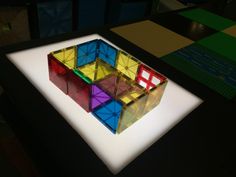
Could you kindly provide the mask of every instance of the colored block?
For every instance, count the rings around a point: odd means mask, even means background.
[[[236,22],[233,21],[217,15],[203,9],[198,8],[196,9],[180,12],[179,14],[194,21],[196,21],[212,28],[220,31],[225,29],[236,24]]]
[[[60,89],[66,94],[68,93],[67,86],[68,73],[69,69],[59,61],[51,54],[49,54],[48,56],[48,60],[49,78],[51,82],[52,82]]]
[[[104,41],[103,40],[99,40],[98,53],[98,58],[102,59],[104,61],[114,67],[116,63],[117,49],[116,49]]]
[[[136,81],[137,81],[137,83],[148,90],[149,90],[154,87],[161,83],[165,80],[167,79],[162,75],[156,72],[150,68],[142,64],[143,65],[140,65]]]
[[[60,50],[52,52],[52,55],[62,63],[70,69],[74,69],[75,68],[76,60],[77,57],[75,56],[77,55],[76,48],[77,47],[73,46],[71,47],[70,47]]]
[[[148,20],[144,20],[146,21],[143,21],[126,25],[117,27],[111,29],[111,31],[117,34],[136,45],[157,57],[161,57],[179,49],[187,46],[193,43],[193,41],[174,32],[162,26],[157,24],[154,22]]]
[[[88,41],[90,42],[83,43],[77,46],[77,67],[80,66],[82,66],[92,62],[96,60],[97,55],[98,41],[99,40],[94,40],[92,41]]]
[[[234,37],[236,37],[236,25],[233,26],[228,28],[223,31],[225,33]]]
[[[107,77],[97,82],[96,83],[96,84],[110,95],[114,98],[118,98],[119,97],[130,89],[131,89],[132,85],[131,87],[130,80],[128,78],[121,74],[117,73],[113,73]]]
[[[139,62],[133,57],[121,51],[120,51],[117,58],[117,64],[116,66],[117,70],[118,70],[124,74],[128,77],[133,80],[135,80],[137,71],[139,64]]]
[[[122,104],[115,100],[111,100],[111,101],[104,105],[105,106],[99,107],[100,108],[94,110],[93,114],[105,125],[114,133],[115,133],[117,128],[118,124],[122,109]]]
[[[200,82],[219,93],[229,99],[233,98],[236,94],[236,68],[235,64],[226,58],[198,44],[193,45],[185,48],[175,52],[162,58],[162,60],[183,72],[194,79]]]
[[[226,57],[230,60],[236,64],[236,53],[235,49],[236,43],[236,38],[228,35],[221,32],[220,32],[206,38],[199,41],[198,42],[198,43],[207,48],[225,57]]]
[[[88,112],[90,112],[90,95],[91,85],[87,83],[81,78],[75,74],[71,69],[68,76],[68,95],[77,103],[84,109]]]
[[[91,94],[91,109],[93,110],[97,107],[103,104],[111,99],[111,97],[96,85],[92,85]]]
[[[108,75],[115,71],[115,69],[103,61],[99,59],[95,59],[97,60],[93,62],[83,66],[77,68],[76,70],[80,71],[82,73],[92,81],[90,82],[93,82],[103,78]]]

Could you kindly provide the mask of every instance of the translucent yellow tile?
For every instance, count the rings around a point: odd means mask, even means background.
[[[135,80],[138,67],[139,66],[139,62],[133,57],[121,51],[120,51],[118,55],[116,68],[121,72],[133,80]]]
[[[107,64],[103,62],[100,60],[97,62],[97,66],[96,73],[97,71],[96,80],[97,80],[101,79],[110,74],[113,72],[114,72],[114,68],[113,68]]]
[[[93,64],[88,64],[84,66],[79,68],[79,69],[82,73],[93,81],[94,81],[95,75],[95,69],[96,63],[91,63]]]
[[[52,52],[52,55],[61,62],[69,68],[72,69],[74,69],[76,65],[75,66],[76,60],[76,47],[73,46],[73,47],[66,48],[58,51]]]
[[[146,103],[147,99],[147,95],[144,94],[142,97],[140,97],[133,102],[129,102],[131,103],[126,105],[128,106],[124,106],[124,108],[122,112],[122,115],[120,119],[119,124],[117,131],[119,133],[120,133],[124,130],[130,126],[138,120],[144,115],[144,110]]]
[[[122,101],[127,104],[132,101],[131,99],[127,97],[124,97],[120,99],[122,100]]]
[[[120,119],[118,129],[118,133],[122,132],[122,131],[130,126],[135,122],[142,117],[144,113],[144,109],[146,104],[147,96],[145,90],[139,86],[135,84],[132,84],[133,89],[128,92],[120,98],[120,99],[123,104],[123,108],[122,115]]]
[[[92,80],[90,81],[96,81],[103,78],[108,75],[115,71],[114,67],[113,69],[112,67],[101,60],[100,59],[96,59],[96,61],[92,63],[88,64],[78,68],[79,71],[81,72],[90,79]]]
[[[159,104],[163,94],[166,86],[167,84],[167,80],[165,81],[156,87],[150,90],[149,94],[148,95],[147,101],[144,109],[144,114],[150,111],[154,108]]]

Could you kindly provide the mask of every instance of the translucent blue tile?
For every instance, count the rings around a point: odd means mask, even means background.
[[[116,49],[107,43],[101,40],[99,40],[98,55],[98,57],[107,63],[114,67],[115,67],[116,62],[117,50],[118,49]]]
[[[94,40],[89,42],[88,42],[78,45],[77,50],[77,66],[82,66],[92,62],[96,60],[97,54],[97,52],[98,40]]]
[[[94,110],[93,113],[95,116],[96,117],[105,125],[114,133],[115,133],[118,126],[118,124],[122,109],[122,105],[121,103],[114,100],[112,100],[108,102],[108,103],[101,106]]]

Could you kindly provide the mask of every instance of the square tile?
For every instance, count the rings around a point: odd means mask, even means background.
[[[66,94],[68,93],[68,88],[67,84],[68,76],[69,69],[63,64],[59,61],[51,54],[49,54],[48,57],[48,62],[49,78],[51,82],[52,82],[61,90]]]
[[[135,80],[137,71],[139,66],[139,64],[138,60],[131,56],[121,51],[118,54],[117,60],[117,64],[116,66],[117,70],[121,72],[131,79],[134,80]]]
[[[103,61],[98,58],[99,59],[95,59],[97,60],[93,62],[83,66],[76,68],[76,70],[81,72],[85,76],[90,79],[90,82],[93,82],[103,78],[108,75],[115,71],[115,69]]]
[[[97,85],[93,84],[91,88],[91,109],[93,110],[99,106],[103,105],[105,103],[111,99],[111,96],[110,96],[106,93],[100,88]]]
[[[94,40],[78,45],[77,48],[77,67],[85,65],[92,62],[96,60],[97,54],[97,46],[98,40]]]
[[[162,75],[158,73],[150,68],[142,64],[141,64],[139,68],[138,73],[136,79],[137,83],[143,87],[147,90],[149,90],[161,83],[165,80],[167,79]]]
[[[99,40],[98,53],[98,58],[102,59],[104,61],[114,67],[116,63],[116,59],[117,53],[118,52],[117,49],[110,45],[104,41],[103,40]]]
[[[101,122],[105,125],[114,133],[116,133],[116,129],[117,129],[119,123],[119,119],[122,111],[122,104],[119,102],[115,100],[111,100],[111,101],[104,105],[105,106],[99,107],[100,108],[94,110],[93,113]]]
[[[74,46],[70,47],[69,47],[56,51],[52,52],[52,55],[62,63],[70,69],[74,69],[76,65],[76,47]]]
[[[120,96],[121,95],[128,91],[132,88],[131,84],[130,79],[129,79],[124,75],[120,74],[116,72],[110,75],[109,75],[103,79],[96,82],[94,83],[96,84],[110,95],[114,98],[119,98]]]
[[[87,83],[75,73],[71,70],[70,71],[68,77],[68,95],[77,103],[85,110],[88,112],[90,112],[91,111],[90,106],[90,95],[91,85]]]

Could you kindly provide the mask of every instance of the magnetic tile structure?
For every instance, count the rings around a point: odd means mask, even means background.
[[[120,133],[126,129],[158,105],[161,99],[168,81],[166,77],[157,72],[126,52],[117,49],[101,39],[96,39],[78,45],[52,52],[48,56],[49,79],[60,89],[74,100],[80,106],[89,113],[91,112],[97,119],[114,133]]]

